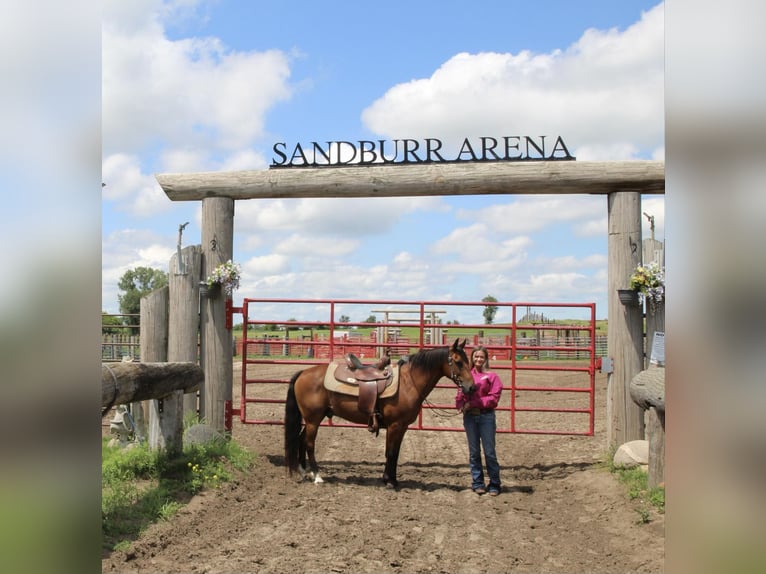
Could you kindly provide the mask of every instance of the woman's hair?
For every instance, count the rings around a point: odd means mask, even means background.
[[[487,349],[483,346],[480,345],[476,347],[471,351],[471,368],[473,368],[474,364],[473,358],[475,353],[480,352],[484,353],[485,359],[484,368],[489,370],[489,355]]]

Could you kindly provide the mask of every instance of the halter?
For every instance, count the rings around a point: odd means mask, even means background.
[[[457,386],[461,387],[461,382],[462,380],[459,374],[455,372],[454,367],[454,362],[451,353],[448,358],[448,364],[450,368],[450,378]]]

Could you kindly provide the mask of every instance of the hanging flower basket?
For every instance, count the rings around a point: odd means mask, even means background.
[[[632,289],[618,289],[617,291],[620,302],[625,306],[632,307],[639,307],[639,296],[638,292]]]
[[[229,298],[234,290],[240,287],[241,266],[229,260],[217,266],[207,278],[205,282],[201,283],[200,288],[202,294],[202,285],[207,285],[207,297],[215,297],[222,289]]]
[[[199,285],[199,291],[200,297],[205,298],[216,298],[221,292],[220,288],[220,284],[208,285],[207,281],[202,281]]]
[[[665,294],[665,285],[664,268],[660,266],[657,262],[652,262],[647,265],[640,265],[636,267],[630,279],[630,288],[638,293],[641,302],[646,301],[652,305],[664,302]]]

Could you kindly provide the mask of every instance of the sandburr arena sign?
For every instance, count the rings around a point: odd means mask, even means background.
[[[489,137],[465,138],[457,149],[451,153],[444,149],[442,141],[436,138],[414,139],[376,140],[310,142],[306,145],[299,143],[290,146],[285,142],[274,143],[271,168],[361,166],[395,164],[451,163],[466,162],[499,161],[517,162],[522,161],[569,161],[577,159],[569,151],[561,136],[503,136]]]

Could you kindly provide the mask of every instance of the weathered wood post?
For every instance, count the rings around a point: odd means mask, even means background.
[[[168,341],[169,285],[151,293],[141,299],[141,354],[142,362],[168,362]],[[181,452],[182,446],[182,422],[178,417],[179,400],[174,400],[172,395],[165,398],[148,401],[148,440],[150,448],[166,450],[169,454],[177,454]]]
[[[202,298],[200,304],[201,342],[202,351],[201,360],[205,376],[205,382],[201,394],[201,414],[206,423],[219,432],[227,432],[232,429],[226,428],[227,414],[231,412],[233,395],[232,381],[233,371],[233,355],[231,331],[227,328],[226,313],[226,294],[221,290],[218,294]],[[217,266],[232,258],[233,248],[233,234],[234,200],[227,197],[209,197],[202,200],[202,259],[203,277],[210,275]]]
[[[657,406],[650,406],[645,412],[646,435],[649,445],[648,486],[652,488],[664,483],[665,455],[665,405],[663,400],[662,409]],[[664,301],[659,303],[647,303],[647,344],[650,356],[655,332],[665,332],[665,306]],[[662,380],[664,386],[664,360],[662,365],[657,368],[662,370]],[[647,368],[653,367],[647,364]]]
[[[632,379],[643,367],[643,321],[641,306],[625,306],[619,300],[616,290],[629,288],[629,278],[641,259],[641,194],[632,190],[608,193],[608,355],[613,361],[613,372],[608,376],[607,397],[607,447],[619,446],[625,442],[644,438],[643,410],[630,398],[629,386]]]
[[[200,245],[184,247],[181,251],[181,261],[179,262],[177,253],[170,258],[169,275],[170,297],[169,308],[168,362],[198,362],[199,318],[199,284],[202,272],[202,250]],[[182,393],[182,418],[189,414],[198,414],[197,393]]]

